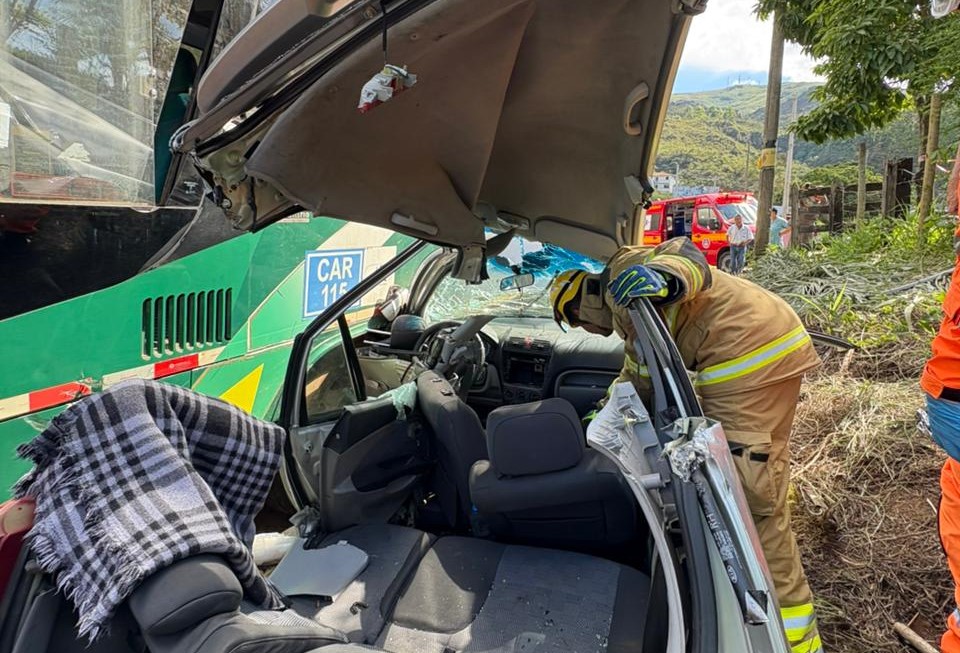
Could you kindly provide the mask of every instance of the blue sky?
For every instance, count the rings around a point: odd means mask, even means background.
[[[770,51],[771,27],[770,22],[760,22],[752,12],[756,0],[711,0],[705,13],[694,19],[687,40],[674,89],[675,93],[718,89],[745,82],[765,84]],[[789,81],[814,81],[818,78],[812,72],[814,62],[802,53],[798,47],[788,43],[785,48],[783,78]]]

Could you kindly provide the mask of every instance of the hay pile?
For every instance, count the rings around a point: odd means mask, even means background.
[[[805,384],[791,447],[793,455],[793,525],[799,540],[808,577],[816,596],[821,631],[827,652],[907,651],[891,632],[892,621],[912,622],[914,629],[934,643],[942,631],[942,621],[953,607],[952,587],[937,535],[936,516],[939,470],[945,454],[916,430],[914,413],[923,401],[914,380],[887,382],[858,380],[839,373],[814,379]]]
[[[940,318],[945,278],[913,284],[952,266],[952,219],[933,221],[922,240],[917,239],[916,223],[875,220],[809,249],[790,250],[763,257],[747,270],[750,279],[785,297],[809,328],[845,338],[861,347],[856,352],[821,351],[825,364],[819,374],[805,384],[791,446],[793,458],[793,524],[815,596],[825,649],[833,653],[898,652],[909,650],[892,634],[893,621],[907,622],[930,642],[937,643],[947,614],[953,609],[952,582],[938,541],[936,509],[939,497],[939,472],[945,453],[916,430],[915,413],[924,400],[917,382]]]

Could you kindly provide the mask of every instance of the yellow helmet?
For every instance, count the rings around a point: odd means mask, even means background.
[[[564,322],[571,323],[567,309],[570,302],[579,298],[582,286],[588,274],[584,269],[571,269],[560,273],[552,280],[550,291],[550,299],[555,319],[559,325]]]

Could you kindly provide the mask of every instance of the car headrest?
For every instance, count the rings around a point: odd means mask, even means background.
[[[487,440],[490,464],[498,476],[526,476],[561,471],[575,466],[581,461],[585,447],[585,438],[579,418],[573,406],[565,399],[554,398],[541,401],[501,407],[489,413],[487,424]]]
[[[420,316],[407,314],[396,316],[391,325],[389,347],[395,350],[412,351],[426,327],[425,322]]]
[[[239,609],[243,594],[242,586],[233,571],[220,556],[204,554],[180,560],[156,572],[144,581],[132,594],[129,601],[130,610],[143,631],[152,635],[169,635],[183,631],[213,616]]]

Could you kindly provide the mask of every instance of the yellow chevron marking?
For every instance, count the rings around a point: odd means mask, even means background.
[[[220,398],[236,406],[249,413],[251,412],[253,407],[263,370],[265,364],[261,364],[226,391],[220,395]]]

